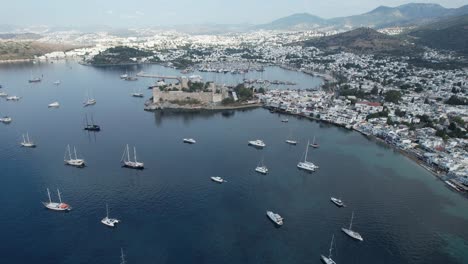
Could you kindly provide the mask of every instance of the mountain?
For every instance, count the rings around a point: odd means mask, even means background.
[[[79,47],[77,46],[58,44],[44,43],[33,41],[13,41],[9,40],[7,41],[0,41],[0,60],[9,60],[28,59],[32,59],[36,56],[40,56],[50,52],[57,51],[65,51],[73,49]]]
[[[307,13],[297,13],[299,14],[294,14],[286,17],[275,20],[271,23],[257,26],[257,28],[263,29],[274,30],[300,29],[305,28],[315,28],[322,27],[328,25],[327,20]]]
[[[416,3],[412,3],[393,7],[381,6],[369,12],[363,14],[345,17],[341,17],[329,19],[325,19],[306,13],[296,14],[276,20],[268,24],[258,26],[263,29],[291,30],[300,29],[311,29],[328,27],[332,27],[336,29],[351,29],[361,27],[382,28],[384,27],[418,25],[431,22],[437,19],[468,14],[468,5],[457,8],[445,8],[438,4]]]
[[[452,17],[440,20],[436,22],[424,25],[408,32],[405,34],[409,40],[418,44],[437,49],[451,50],[463,54],[468,55],[468,15],[464,15],[462,16]]]
[[[416,46],[398,37],[384,34],[370,28],[360,28],[338,34],[309,40],[303,42],[295,43],[306,47],[311,46],[323,49],[337,51],[342,51],[358,53],[381,54],[403,55],[404,54],[408,55],[418,50]]]

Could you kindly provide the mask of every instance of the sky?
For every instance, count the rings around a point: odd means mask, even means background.
[[[448,8],[457,7],[468,4],[468,0],[443,0],[435,1],[415,0],[411,1],[403,0],[228,0],[124,0],[0,0],[0,24],[21,25],[75,26],[106,25],[116,27],[154,26],[191,24],[258,24],[267,23],[273,20],[296,13],[309,13],[326,18],[354,15],[367,12],[381,5],[394,6],[413,2],[436,3]]]

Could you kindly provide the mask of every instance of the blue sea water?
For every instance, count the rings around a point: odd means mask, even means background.
[[[120,80],[118,76],[127,70],[133,73],[140,71],[174,75],[177,71],[159,66],[108,67],[96,68],[83,66],[73,62],[0,65],[0,83],[6,93],[23,97],[19,102],[0,101],[0,115],[10,115],[14,121],[9,125],[0,124],[0,176],[1,180],[0,247],[1,263],[119,263],[120,248],[124,249],[128,263],[319,263],[320,254],[327,254],[332,233],[336,242],[332,257],[338,263],[468,263],[468,200],[450,190],[420,166],[384,145],[371,141],[357,133],[329,125],[291,117],[289,123],[282,123],[283,116],[260,109],[221,113],[155,113],[143,111],[143,102],[152,95],[146,88],[153,81],[146,79],[130,82]],[[250,73],[246,76],[225,74],[200,73],[205,79],[232,84],[243,78],[275,79],[298,82],[298,87],[307,88],[317,86],[321,79],[272,67],[261,73]],[[122,168],[119,162],[126,144],[136,146],[139,160],[145,162],[146,170],[138,171]],[[321,167],[317,172],[310,174],[297,169],[296,164],[303,157],[307,140],[315,136],[322,147],[309,151],[309,159]],[[61,189],[63,200],[74,208],[70,213],[59,213],[46,210],[40,202],[47,200],[46,188],[52,189],[52,199],[57,200],[56,189]],[[78,154],[86,160],[87,168],[81,169],[64,166],[63,157],[67,143],[77,147]],[[365,238],[363,242],[353,241],[341,232],[340,228],[348,225],[352,210],[355,215],[353,228]],[[114,230],[99,223],[105,215],[106,202],[110,209],[110,216],[123,220]],[[98,133],[83,132],[84,116],[92,117],[103,129]],[[278,229],[265,215],[267,209],[284,216],[284,225]],[[22,133],[27,132],[38,145],[36,149],[19,148]],[[256,174],[254,169],[262,157],[271,172],[266,175]],[[267,147],[261,150],[247,146],[247,140],[264,139]],[[339,209],[330,202],[330,196],[340,196],[348,206]],[[87,93],[97,99],[97,105],[84,108],[82,104]],[[140,87],[145,94],[146,99],[132,98],[129,94]],[[41,83],[31,85],[27,81],[31,75],[45,77]],[[229,182],[220,185],[210,181],[210,176],[221,176]],[[297,146],[288,145],[284,141],[289,135],[300,142]],[[182,138],[191,137],[198,141],[193,145],[182,144]],[[62,105],[57,109],[48,109],[47,104],[57,100]],[[51,84],[56,80],[62,81],[58,86]]]

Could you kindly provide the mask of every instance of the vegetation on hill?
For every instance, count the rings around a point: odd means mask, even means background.
[[[152,56],[153,54],[152,52],[141,50],[129,47],[117,46],[118,47],[113,47],[101,52],[92,58],[89,63],[93,65],[105,65],[126,64],[130,64],[140,62],[141,59]]]
[[[45,43],[33,41],[0,41],[0,60],[11,60],[30,59],[34,59],[35,56],[39,56],[55,51],[67,51],[77,47],[76,46]]]
[[[398,37],[386,35],[369,28],[359,28],[357,29],[334,35],[325,37],[308,40],[298,44],[300,44],[307,47],[312,46],[323,49],[339,51],[344,51],[358,53],[387,54],[392,55],[403,55],[419,51],[417,47]]]
[[[431,48],[449,50],[455,51],[468,56],[468,15],[463,15],[446,19],[417,28],[407,33],[406,35],[408,39],[417,43]]]

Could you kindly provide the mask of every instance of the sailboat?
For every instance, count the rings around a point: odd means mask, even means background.
[[[49,189],[47,187],[48,199],[49,197],[49,202],[42,202],[44,206],[48,209],[56,211],[70,211],[72,208],[67,204],[62,202],[61,197],[61,195],[58,189],[57,190],[59,201],[59,203],[51,201],[51,198]]]
[[[95,124],[92,115],[91,118],[91,125],[88,121],[87,114],[85,118],[86,120],[86,124],[84,128],[84,130],[97,132],[100,131],[100,126]]]
[[[285,142],[288,144],[293,145],[297,145],[297,141],[293,140],[292,138],[291,140],[291,129],[288,137],[288,138]]]
[[[101,223],[110,227],[114,227],[115,225],[116,224],[120,222],[120,220],[113,218],[109,218],[109,213],[108,204],[106,204],[106,217],[101,220]]]
[[[334,235],[333,234],[329,250],[329,254],[328,257],[327,257],[323,255],[321,255],[321,260],[326,264],[336,264],[336,262],[331,258],[332,256],[332,252],[334,239]]]
[[[129,77],[127,70],[126,73],[121,75],[120,76],[121,79],[125,79]]]
[[[36,146],[36,144],[32,141],[30,139],[28,134],[27,132],[25,137],[24,133],[22,136],[23,140],[21,143],[21,146],[31,148],[35,148]]]
[[[60,83],[60,80],[57,80],[52,84],[56,85],[60,85],[61,81]]]
[[[65,153],[64,160],[65,164],[68,165],[76,167],[83,167],[85,166],[85,162],[84,159],[78,159],[76,149],[75,147],[73,148],[74,152],[74,157],[72,157],[70,145],[67,145],[67,148]]]
[[[56,108],[60,107],[60,105],[58,101],[57,101],[50,103],[48,106],[48,108]]]
[[[84,104],[84,108],[85,107],[89,106],[94,105],[96,104],[96,100],[93,98],[89,96],[89,91],[87,94],[87,98],[85,102],[82,104]]]
[[[316,144],[315,137],[314,135],[313,142],[309,145],[314,148],[319,148],[319,144],[317,142]]]
[[[255,170],[257,172],[258,172],[262,174],[266,174],[268,173],[268,169],[264,164],[264,159],[262,158]]]
[[[1,117],[0,120],[1,123],[8,124],[12,122],[12,118],[8,116],[3,116],[5,117]]]
[[[131,161],[130,156],[129,149],[129,145],[127,144],[122,156],[121,162],[122,162],[124,167],[135,169],[144,169],[144,163],[140,162],[137,161],[136,150],[135,146],[134,149],[134,161]]]
[[[348,228],[341,228],[342,231],[349,236],[354,239],[361,241],[363,241],[363,239],[361,235],[359,233],[352,230],[352,227],[354,215],[354,210],[352,213],[350,224]]]
[[[31,76],[29,80],[27,81],[30,83],[35,83],[40,82],[43,80],[40,78],[36,77],[32,77],[32,73],[31,71]]]
[[[131,96],[136,97],[140,97],[140,98],[145,96],[143,95],[145,94],[141,93],[141,88],[139,88],[138,92],[136,92],[134,91],[131,95]]]
[[[307,161],[307,157],[309,145],[309,140],[306,147],[305,157],[303,162],[299,162],[297,165],[298,168],[308,171],[312,172],[316,170],[314,169],[318,169],[318,165],[317,167],[314,163]]]

